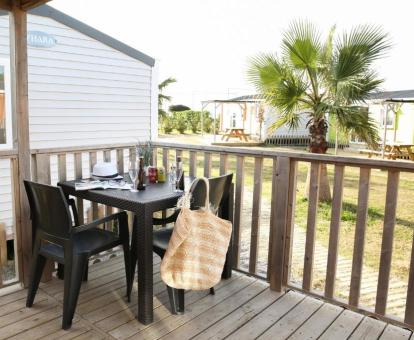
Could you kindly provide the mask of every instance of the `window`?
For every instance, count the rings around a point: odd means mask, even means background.
[[[10,79],[9,64],[9,60],[0,58],[0,149],[7,149],[12,148],[12,131],[11,108],[11,102]]]
[[[387,107],[382,107],[380,112],[381,126],[383,127],[386,125],[387,128],[392,128],[394,127],[395,119],[395,115],[393,111],[394,110],[389,109],[388,112],[388,117],[386,114]],[[386,119],[386,123],[385,121]]]

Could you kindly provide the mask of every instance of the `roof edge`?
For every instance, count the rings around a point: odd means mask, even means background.
[[[151,67],[153,67],[155,63],[155,59],[141,52],[102,32],[48,5],[43,5],[30,10],[29,11],[30,14],[51,18],[58,22],[92,38],[131,57],[140,61]]]

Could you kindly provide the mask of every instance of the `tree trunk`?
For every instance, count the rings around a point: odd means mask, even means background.
[[[328,148],[328,145],[326,141],[327,128],[327,124],[325,120],[314,121],[309,127],[310,135],[311,139],[310,144],[310,152],[312,153],[325,154]],[[326,164],[321,164],[320,180],[319,187],[319,201],[331,201],[331,195]],[[306,196],[307,198],[309,193],[310,177],[310,165],[309,170],[307,175],[306,186]]]

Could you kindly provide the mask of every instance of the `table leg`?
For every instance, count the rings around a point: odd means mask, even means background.
[[[138,320],[142,323],[146,325],[153,322],[153,262],[152,241],[153,235],[152,216],[152,211],[144,208],[136,215],[138,222],[136,240],[137,249],[138,275]]]

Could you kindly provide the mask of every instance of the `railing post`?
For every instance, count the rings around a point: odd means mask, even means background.
[[[335,168],[334,180],[333,195],[329,239],[327,266],[326,274],[325,293],[325,297],[330,298],[334,297],[336,273],[337,271],[337,262],[339,246],[340,225],[342,209],[343,190],[344,174],[344,165],[336,165]]]
[[[233,229],[233,262],[235,267],[237,268],[239,267],[240,259],[241,226],[241,218],[243,206],[244,180],[244,165],[245,161],[244,156],[237,156],[236,182],[235,193],[234,218]]]
[[[375,312],[382,315],[386,313],[391,267],[395,225],[398,196],[398,192],[400,172],[393,170],[389,170],[388,173],[386,197],[383,232],[380,261],[376,299]]]
[[[189,158],[189,176],[192,177],[196,177],[197,175],[197,153],[194,151],[190,151]]]
[[[220,175],[225,175],[227,173],[228,169],[228,155],[226,154],[221,153],[220,156]]]
[[[163,159],[163,165],[165,169],[166,173],[169,173],[169,149],[165,148],[162,149]]]
[[[91,151],[93,152],[89,152],[89,162],[90,172],[92,175],[93,168],[94,166],[97,162],[97,152],[95,151]],[[98,218],[99,212],[98,204],[94,202],[92,202],[91,205],[91,216],[88,216],[88,218],[91,217],[90,220],[90,221],[94,220]]]
[[[155,147],[153,147],[152,150],[152,158],[151,162],[152,166],[157,167],[158,157],[157,158],[158,149]]]
[[[119,174],[123,175],[125,173],[124,166],[124,149],[119,149],[116,151],[117,157],[117,169]]]
[[[270,289],[275,290],[279,292],[282,291],[283,282],[284,260],[284,255],[286,235],[289,189],[290,165],[290,158],[286,157],[279,157],[274,160],[273,168],[272,189],[271,211],[270,228],[270,238],[269,250],[270,254],[269,258],[270,262],[268,267],[269,273]]]
[[[349,305],[357,307],[359,303],[361,283],[363,263],[363,258],[365,241],[366,225],[368,214],[368,207],[369,191],[371,170],[368,168],[360,168],[360,174],[358,194],[357,212],[356,221],[352,267],[349,300]]]
[[[74,178],[78,180],[83,178],[82,173],[82,154],[83,153],[79,152],[74,154]],[[79,198],[76,198],[78,214],[78,219],[80,224],[84,224],[84,204],[83,199]]]
[[[256,271],[257,263],[259,252],[260,228],[261,205],[262,191],[263,160],[263,157],[256,157],[255,160],[254,181],[253,192],[252,215],[251,230],[250,251],[249,264],[249,272],[255,275]]]
[[[211,171],[212,163],[211,156],[212,156],[210,152],[205,152],[204,155],[204,177],[208,178],[211,177]]]
[[[304,262],[303,279],[302,288],[307,291],[311,290],[313,275],[314,254],[316,231],[316,227],[317,209],[319,198],[319,188],[321,168],[321,164],[318,162],[312,162],[310,170],[310,180],[309,193],[308,208],[307,221],[306,238],[305,249]]]
[[[292,251],[293,243],[294,223],[294,219],[296,199],[297,178],[298,166],[298,162],[294,160],[290,160],[289,177],[288,200],[286,226],[284,255],[283,278],[282,285],[287,286],[290,280],[291,267]]]

